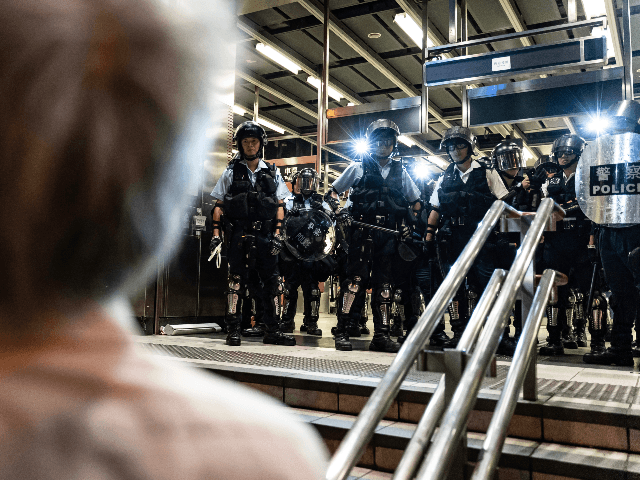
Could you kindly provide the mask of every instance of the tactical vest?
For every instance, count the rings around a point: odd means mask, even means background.
[[[390,170],[386,178],[382,177],[381,172],[376,160],[372,158],[368,158],[363,161],[363,176],[353,188],[350,196],[352,213],[353,217],[360,217],[366,221],[371,222],[378,216],[384,216],[387,224],[394,224],[407,216],[409,202],[402,193],[403,183],[403,167],[401,162],[391,160]]]
[[[575,187],[575,174],[566,181],[562,170],[561,170],[550,178],[547,187],[548,196],[565,209],[565,219],[557,224],[557,231],[574,231],[581,235],[588,235],[591,229],[591,223],[579,207],[576,196]]]
[[[479,194],[485,197],[494,198],[489,186],[486,176],[486,168],[482,163],[478,162],[479,166],[472,170],[466,183],[462,181],[460,174],[452,162],[445,171],[443,179],[438,193],[445,194],[455,192],[465,192],[473,194]],[[485,212],[479,215],[475,214],[470,214],[464,223],[476,222],[481,220]],[[452,216],[449,212],[441,211],[443,217]]]
[[[250,224],[257,222],[266,222],[272,220],[276,217],[278,209],[278,203],[275,165],[265,168],[257,169],[255,185],[251,183],[247,166],[236,160],[231,167],[233,171],[233,179],[228,192],[224,199],[224,211],[226,218],[239,225]]]

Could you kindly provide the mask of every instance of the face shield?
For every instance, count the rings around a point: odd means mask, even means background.
[[[298,175],[295,182],[296,188],[298,191],[304,195],[309,195],[317,191],[318,183],[318,178],[314,170],[310,169],[303,169]]]

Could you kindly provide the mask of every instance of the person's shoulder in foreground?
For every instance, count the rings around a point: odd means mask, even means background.
[[[0,478],[60,479],[65,478],[110,479],[148,478],[155,479],[321,479],[326,466],[326,450],[315,431],[303,424],[273,399],[233,382],[171,360],[143,353],[118,323],[97,306],[81,318],[73,319],[72,326],[16,344],[4,340],[0,360],[0,442],[3,446]]]

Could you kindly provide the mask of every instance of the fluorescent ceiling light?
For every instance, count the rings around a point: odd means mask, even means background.
[[[233,107],[233,112],[236,114],[240,115],[244,115],[248,112],[246,110],[239,106],[235,105]]]
[[[258,123],[277,132],[281,134],[285,134],[285,130],[282,128],[260,117],[258,117],[257,123]]]
[[[530,149],[525,147],[524,150],[524,157],[525,161],[531,160],[536,158],[530,150]]]
[[[271,47],[262,43],[258,43],[256,46],[256,50],[288,70],[294,73],[294,74],[298,74],[301,69],[301,67]]]
[[[398,141],[404,144],[409,147],[410,147],[416,144],[410,137],[404,135],[400,135],[399,137],[398,135]]]
[[[583,7],[585,12],[585,16],[589,19],[606,15],[606,11],[605,4],[604,0],[582,0]]]
[[[610,58],[615,56],[611,34],[611,31],[608,29],[603,29],[603,27],[593,27],[592,29],[591,36],[595,37],[599,37],[606,36],[607,53],[607,57]]]
[[[339,101],[343,98],[341,94],[336,90],[330,86],[328,86],[328,95],[332,98],[337,101]],[[317,89],[320,90],[321,82],[318,78],[310,76],[307,78],[307,82],[312,85]]]
[[[398,24],[403,31],[407,34],[418,47],[422,48],[422,28],[415,23],[412,18],[405,13],[400,13],[402,14],[397,14],[394,18],[394,22]],[[431,39],[427,37],[427,46],[430,47],[434,45]]]
[[[449,162],[437,156],[428,156],[430,157],[426,157],[426,160],[442,169],[442,170],[446,170],[449,166]]]

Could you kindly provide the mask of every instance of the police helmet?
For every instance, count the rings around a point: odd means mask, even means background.
[[[610,123],[609,128],[610,133],[614,134],[631,132],[632,133],[640,133],[640,102],[633,100],[625,100],[612,105],[612,106],[607,109],[607,116]]]
[[[241,151],[241,143],[243,139],[248,138],[257,138],[261,143],[261,148],[265,148],[264,147],[268,142],[266,133],[263,127],[253,121],[246,121],[239,125],[235,131],[233,139],[237,146],[239,151]]]
[[[534,164],[534,169],[538,172],[541,168],[548,172],[557,172],[560,168],[556,158],[552,155],[542,155]]]
[[[397,138],[401,135],[399,127],[392,121],[387,119],[378,119],[373,122],[367,127],[365,135],[369,143],[372,144],[377,138],[385,133],[392,133],[394,136],[394,148],[397,147]]]
[[[309,195],[316,192],[318,187],[318,175],[315,169],[309,168],[305,168],[296,174],[295,183],[298,190],[304,195]]]
[[[469,144],[472,150],[474,150],[476,146],[476,138],[470,129],[466,127],[454,126],[445,131],[441,141],[440,148],[442,150],[446,150],[446,146],[459,140],[463,140]]]
[[[553,162],[558,164],[561,168],[567,168],[569,167],[578,161],[586,143],[582,138],[577,135],[571,134],[565,134],[555,140],[552,147]],[[574,154],[576,155],[573,161],[568,164],[564,165],[559,164],[559,158],[563,153]]]
[[[506,139],[498,144],[492,151],[492,160],[493,158],[495,168],[501,171],[524,168],[526,163],[521,153],[521,149],[517,142],[511,139]]]

